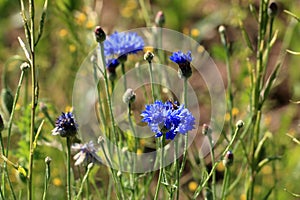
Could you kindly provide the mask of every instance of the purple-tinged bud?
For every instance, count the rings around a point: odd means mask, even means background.
[[[271,17],[275,17],[278,11],[278,7],[276,2],[272,2],[269,6],[268,11],[268,15]]]
[[[205,135],[211,134],[212,131],[210,127],[208,126],[210,125],[204,124],[203,125],[202,130],[202,134]]]
[[[163,11],[158,11],[155,18],[155,24],[158,26],[162,27],[165,23],[165,17]]]
[[[223,165],[226,167],[230,167],[233,163],[234,159],[234,156],[232,152],[231,151],[227,151],[227,152],[224,157],[223,161]]]
[[[95,35],[96,41],[100,43],[104,41],[105,41],[106,37],[106,35],[103,29],[99,26],[97,26],[94,31]]]

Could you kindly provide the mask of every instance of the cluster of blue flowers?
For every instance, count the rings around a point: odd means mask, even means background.
[[[72,112],[68,112],[66,113],[62,112],[62,113],[57,119],[55,124],[55,128],[52,131],[52,135],[59,135],[62,137],[72,137],[76,135],[77,134],[78,126],[77,122],[75,120],[74,116]]]
[[[146,105],[146,109],[142,112],[141,116],[143,117],[142,121],[148,123],[148,125],[155,134],[156,137],[161,137],[164,133],[167,140],[168,139],[173,140],[177,134],[177,133],[184,134],[193,129],[195,124],[195,119],[191,113],[188,109],[184,108],[184,105],[177,105],[177,103],[173,103],[169,101],[164,102],[156,100],[153,104]]]
[[[106,57],[106,61],[108,70],[113,70],[118,66],[120,62],[120,58],[126,60],[128,54],[134,54],[138,52],[143,50],[145,44],[143,38],[136,33],[134,32],[115,32],[107,38],[104,42],[104,54]]]

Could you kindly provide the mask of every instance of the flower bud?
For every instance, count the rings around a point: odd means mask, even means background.
[[[20,67],[21,70],[24,71],[30,67],[28,63],[27,62],[23,62]]]
[[[278,7],[276,2],[272,2],[269,6],[268,11],[268,15],[271,17],[275,17],[278,11]]]
[[[1,113],[0,116],[0,131],[1,133],[4,129],[4,124],[3,119]]]
[[[123,98],[123,102],[127,104],[133,103],[135,101],[136,95],[133,89],[129,88],[128,88],[124,94],[122,100]]]
[[[236,128],[240,129],[244,126],[244,122],[241,120],[239,120],[236,124]]]
[[[218,29],[219,33],[222,34],[220,33],[225,33],[225,29],[226,30],[224,26],[222,25],[220,25]]]
[[[155,18],[155,24],[158,26],[162,27],[165,23],[165,17],[163,11],[158,11]]]
[[[218,29],[221,39],[221,43],[225,46],[227,46],[226,33],[225,32],[226,30],[224,26],[222,24],[221,27],[220,25]]]
[[[102,28],[99,26],[97,26],[94,31],[95,35],[96,41],[100,43],[104,41],[105,41],[106,37],[106,35]]]
[[[44,113],[46,113],[48,110],[47,106],[44,102],[40,102],[39,107],[40,105],[40,111]]]
[[[122,172],[120,171],[118,171],[117,174],[118,177],[121,177],[122,176]]]
[[[103,136],[99,136],[97,142],[99,144],[104,143],[104,139]]]
[[[93,162],[92,162],[88,164],[87,168],[90,169],[94,166]]]
[[[231,151],[227,151],[227,152],[224,157],[223,161],[223,165],[226,167],[228,167],[232,165],[234,160],[234,156],[232,152]]]
[[[210,127],[208,126],[210,125],[204,124],[203,125],[202,130],[202,134],[205,135],[211,134],[212,131]]]
[[[150,63],[154,57],[154,55],[151,51],[147,51],[144,55],[144,60],[148,61]]]
[[[45,159],[45,162],[48,166],[51,162],[52,160],[48,155]]]

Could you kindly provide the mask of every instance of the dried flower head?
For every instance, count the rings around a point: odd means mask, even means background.
[[[102,162],[100,157],[96,154],[97,150],[94,146],[93,142],[91,141],[85,144],[79,144],[77,143],[72,145],[72,150],[79,151],[78,153],[74,155],[73,159],[76,160],[74,165],[76,166],[82,164],[88,165],[90,163],[99,164]]]
[[[133,103],[135,101],[136,95],[133,89],[129,88],[128,88],[124,94],[122,99],[124,103],[129,104],[129,103]]]

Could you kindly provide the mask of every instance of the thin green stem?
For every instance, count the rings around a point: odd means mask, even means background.
[[[146,6],[144,0],[139,0],[139,2],[142,12],[144,19],[146,23],[146,26],[150,27],[151,26],[151,22]]]
[[[8,124],[8,130],[7,143],[5,155],[4,152],[4,148],[2,138],[2,134],[1,137],[1,141],[2,153],[7,157],[9,157],[8,156],[10,145],[11,132],[13,119],[16,107],[19,97],[21,87],[24,77],[25,71],[23,70],[22,69],[19,81],[16,92],[14,99],[13,105]],[[8,173],[7,165],[5,161],[4,163],[4,167],[5,175],[7,178],[8,182],[10,186],[11,191],[14,198],[15,200],[16,198],[15,193],[10,180]]]
[[[188,136],[186,133],[184,136],[184,145],[183,158],[182,163],[180,169],[179,176],[181,177],[182,174],[184,169],[187,157],[188,140]],[[183,96],[183,101],[186,108],[188,107],[187,92],[187,78],[184,78]]]
[[[110,168],[113,178],[115,183],[118,183],[117,187],[123,187],[119,184],[118,180],[119,180],[114,170],[113,169],[112,163],[111,162],[105,150],[104,143],[104,141],[101,141],[100,144],[102,151],[104,154],[106,160]],[[110,193],[111,188],[110,190],[111,184],[110,186],[111,182],[110,180],[109,185],[107,197],[108,196],[112,195],[110,194],[111,192]],[[119,193],[120,192],[116,192],[118,199],[122,199],[122,198]]]
[[[84,187],[85,183],[88,183],[88,177],[93,165],[91,162],[87,168],[87,170],[85,174],[81,183],[80,188],[76,197],[75,196],[75,200],[78,200],[79,199]],[[86,197],[87,200],[89,199],[87,195],[87,199]]]
[[[32,83],[31,90],[32,99],[31,100],[31,110],[30,129],[29,141],[30,139],[29,149],[30,150],[29,157],[28,178],[27,189],[27,199],[30,200],[32,199],[32,194],[33,166],[33,143],[35,135],[35,114],[38,97],[38,93],[37,78],[36,74],[35,57],[35,25],[34,21],[35,11],[35,7],[34,0],[29,0],[29,5],[30,27],[30,41],[28,41],[30,46],[30,59],[31,79]]]
[[[226,199],[226,193],[228,184],[230,177],[230,172],[228,168],[229,167],[225,167],[225,171],[224,176],[222,188],[221,199],[224,200]]]
[[[179,200],[180,182],[180,175],[179,173],[180,169],[178,157],[179,157],[179,151],[178,153],[179,149],[178,140],[175,140],[174,143],[174,160],[175,166],[176,182],[176,189],[175,187],[176,193],[176,200]]]
[[[105,89],[108,107],[109,109],[109,116],[111,120],[111,124],[113,135],[114,138],[116,143],[121,142],[121,140],[119,140],[119,131],[118,133],[115,127],[115,123],[112,106],[111,98],[109,90],[109,86],[107,72],[106,70],[102,70],[104,71]],[[103,43],[98,43],[100,52],[100,61],[102,64],[102,66],[106,66],[105,65],[104,46]],[[117,176],[117,183],[120,187],[120,191],[121,199],[124,199],[124,193],[122,185],[122,183]],[[117,148],[117,157],[119,164],[119,168],[122,164],[121,159],[120,152],[119,148]],[[121,180],[121,177],[120,178]]]
[[[126,76],[125,65],[123,61],[121,64],[121,69],[123,77],[124,91],[128,90],[127,89],[127,83]]]
[[[90,198],[89,199],[90,194],[90,190],[89,187],[90,189],[89,182],[89,176],[87,176],[86,181],[86,199],[89,200]],[[87,170],[89,170],[88,168]]]
[[[202,183],[202,184],[198,186],[192,198],[193,200],[197,198],[202,190],[205,186],[209,180],[212,176],[212,175],[216,169],[217,166],[219,162],[216,162],[212,167],[212,168],[210,172],[206,178]]]
[[[9,120],[8,125],[8,133],[7,140],[6,153],[4,155],[7,157],[8,157],[9,149],[10,145],[10,141],[12,125],[14,115],[17,102],[18,102],[20,91],[24,76],[25,72],[25,71],[22,70],[21,73],[19,81],[16,92],[14,99],[12,110]],[[4,149],[3,152],[4,153]]]
[[[140,193],[139,192],[138,184],[136,183],[135,178],[136,180],[136,175],[134,173],[135,167],[136,169],[137,157],[137,152],[139,140],[137,137],[136,131],[134,126],[133,123],[131,116],[131,103],[129,103],[128,106],[128,118],[130,127],[133,134],[135,138],[134,139],[135,143],[134,144],[134,153],[136,154],[133,154],[133,162],[131,174],[130,176],[132,176],[131,178],[132,184],[131,182],[131,187],[134,188],[133,193],[133,199],[135,199],[136,194]]]
[[[0,195],[1,199],[5,199],[2,191],[2,188],[0,186]]]
[[[231,82],[232,82],[231,75],[231,68],[229,59],[230,57],[227,41],[226,34],[225,35],[225,30],[223,31],[224,30],[220,31],[220,35],[221,39],[225,52],[226,71],[227,73],[227,104],[229,112],[230,117],[229,121],[231,134],[232,135],[234,131],[233,118],[232,112],[233,106],[233,98]]]
[[[46,162],[45,177],[44,181],[44,185],[43,198],[41,199],[46,200],[47,192],[49,184],[50,178],[50,162],[48,163]]]
[[[209,145],[210,146],[211,160],[212,165],[216,164],[215,163],[215,156],[213,146],[213,141],[211,133],[208,133]],[[215,200],[216,198],[216,174],[217,173],[213,172],[212,177],[212,181],[211,186],[213,198]]]
[[[153,75],[152,62],[150,62],[152,61],[148,62],[149,64],[149,68],[150,80],[151,84],[150,82],[151,86],[151,92],[153,103],[155,100],[155,93],[154,82]]]
[[[163,173],[164,163],[164,146],[165,140],[165,136],[164,133],[162,137],[159,138],[161,138],[159,142],[160,142],[161,153],[160,157],[161,155],[160,162],[160,168],[158,180],[156,189],[155,193],[154,200],[157,200],[159,197],[159,193],[162,180]]]
[[[71,140],[68,136],[67,138],[67,199],[69,200],[73,199],[70,197],[72,196],[71,191],[71,164],[70,166],[71,160]]]

